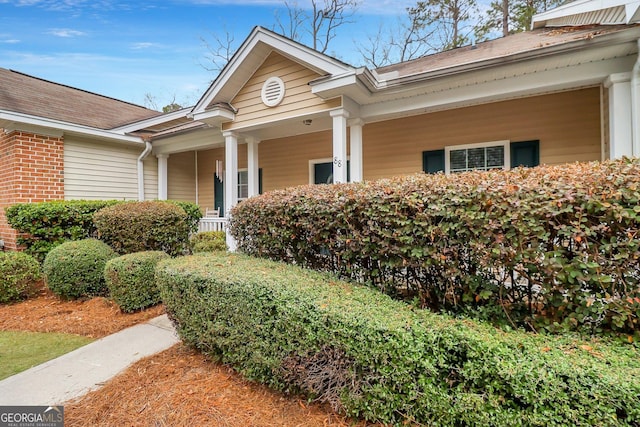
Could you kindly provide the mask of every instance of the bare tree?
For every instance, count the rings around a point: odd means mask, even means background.
[[[144,98],[144,107],[159,111],[161,110],[158,106],[158,97],[150,93],[145,93]],[[180,104],[176,102],[176,96],[177,95],[173,94],[170,102],[161,109],[162,112],[167,113],[179,110],[183,108]]]
[[[212,39],[211,43],[201,35],[200,39],[208,52],[205,56],[206,63],[202,63],[200,64],[205,70],[217,73],[219,73],[229,61],[238,47],[235,42],[235,38],[232,33],[225,28],[222,29],[225,30],[221,33],[215,33],[211,32]]]
[[[274,27],[274,31],[278,31],[292,39],[304,43],[307,39],[312,48],[322,53],[326,53],[332,40],[336,37],[338,28],[353,22],[352,18],[359,4],[359,0],[312,0],[310,9],[301,8],[295,1],[293,3],[285,2],[287,13],[287,21],[285,22],[276,14],[277,23]],[[304,36],[305,32],[309,37],[308,39]]]
[[[284,3],[286,8],[286,23],[281,17],[279,11],[276,9],[275,16],[276,23],[273,28],[275,31],[293,40],[300,40],[302,37],[303,25],[307,18],[305,11],[299,7],[296,1],[292,2],[285,1]]]
[[[415,15],[407,14],[404,18],[399,20],[396,27],[389,31],[385,32],[381,24],[376,34],[367,36],[367,44],[361,44],[356,46],[364,61],[365,65],[377,68],[395,63],[408,61],[425,55],[429,53],[433,50],[429,44],[429,40],[434,31],[432,28],[427,28],[421,20]]]

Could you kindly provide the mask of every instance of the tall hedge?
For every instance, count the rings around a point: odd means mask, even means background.
[[[439,315],[395,301],[376,290],[343,282],[330,275],[270,261],[219,253],[214,255],[182,257],[160,262],[155,274],[167,310],[184,342],[234,367],[247,377],[290,392],[303,392],[357,417],[399,425],[478,426],[631,426],[640,424],[640,357],[636,348],[601,340],[580,341],[572,337],[534,335],[519,331],[505,332],[482,323]]]
[[[70,201],[51,201],[47,202],[15,204],[5,209],[7,221],[18,233],[17,244],[25,246],[25,252],[33,256],[41,262],[52,248],[66,241],[73,240],[79,240],[95,236],[95,228],[92,217],[94,213],[103,208],[119,202],[114,200],[100,201],[74,200]]]
[[[158,201],[147,201],[143,202],[126,202],[105,208],[95,213],[93,217],[99,239],[104,241],[120,254],[126,254],[144,251],[162,251],[174,256],[181,255],[189,250],[189,238],[190,228],[189,217],[182,207],[175,204]]]
[[[54,247],[66,241],[80,240],[91,237],[96,237],[97,233],[93,220],[93,214],[105,207],[114,205],[123,202],[118,200],[72,200],[68,201],[53,201],[34,203],[22,203],[13,205],[5,209],[7,220],[10,226],[19,233],[17,243],[24,246],[26,252],[42,262],[49,251]],[[181,207],[187,214],[187,222],[191,232],[196,232],[202,213],[198,205],[191,202],[169,200],[167,202]]]
[[[447,175],[416,175],[367,183],[301,187],[273,192],[247,200],[233,209],[230,227],[240,250],[246,253],[337,273],[342,276],[376,286],[389,293],[416,299],[433,310],[463,313],[534,329],[577,329],[595,333],[608,329],[639,338],[640,312],[640,160],[621,160],[504,171],[475,172]]]

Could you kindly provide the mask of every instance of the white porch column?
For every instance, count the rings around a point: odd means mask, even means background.
[[[333,183],[347,183],[347,120],[349,116],[349,112],[344,109],[338,109],[330,112],[330,114],[333,119]]]
[[[238,194],[237,182],[238,168],[238,134],[231,132],[222,132],[225,139],[225,168],[224,191],[224,216],[228,218],[231,208],[237,204]],[[227,229],[226,238],[226,242],[230,251],[235,251],[236,247],[235,241]]]
[[[362,134],[362,128],[364,124],[363,120],[358,118],[349,121],[350,131],[350,182],[362,182],[363,178],[363,149],[362,145],[363,141]]]
[[[255,196],[259,194],[259,153],[258,146],[260,141],[250,137],[247,141],[248,167],[247,175],[248,177],[248,197]]]
[[[610,145],[609,158],[614,159],[633,155],[633,124],[631,94],[631,73],[620,73],[610,75],[605,82],[605,86],[608,90],[609,106],[609,139]]]
[[[158,200],[167,200],[168,196],[168,159],[169,155],[165,154],[157,154],[158,164]]]

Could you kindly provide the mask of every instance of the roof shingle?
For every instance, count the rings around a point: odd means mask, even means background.
[[[15,112],[106,130],[137,121],[161,115],[162,113],[133,104],[38,78],[8,69],[0,68],[0,110]]]

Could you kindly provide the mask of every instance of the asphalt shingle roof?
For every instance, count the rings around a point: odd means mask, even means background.
[[[141,106],[41,79],[11,70],[0,68],[0,110],[15,112],[101,129],[111,129],[126,124],[161,115],[162,113]]]

